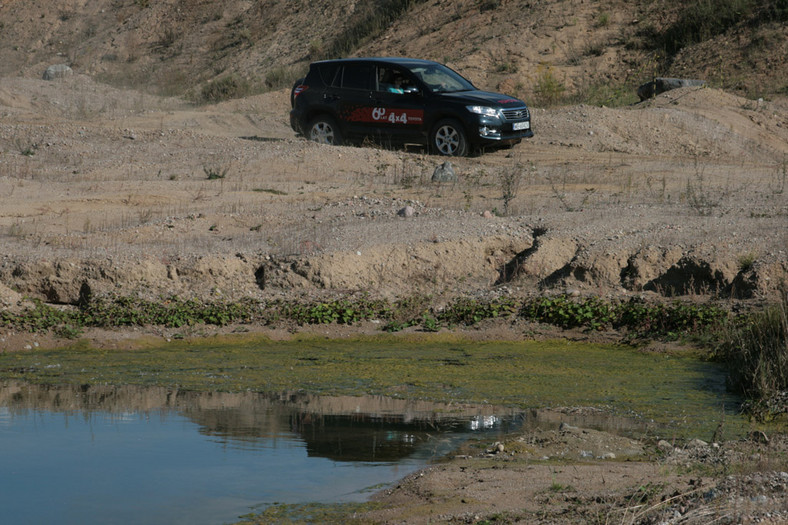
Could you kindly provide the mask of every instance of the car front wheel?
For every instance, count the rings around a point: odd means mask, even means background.
[[[431,136],[431,145],[434,151],[442,155],[449,156],[466,156],[468,153],[468,144],[466,135],[462,126],[457,120],[451,119],[445,119],[438,122],[433,129]]]
[[[308,139],[321,144],[338,145],[342,145],[342,136],[336,123],[331,117],[325,116],[319,116],[311,121],[308,126]]]

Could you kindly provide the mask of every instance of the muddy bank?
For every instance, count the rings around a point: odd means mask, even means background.
[[[583,523],[764,523],[775,524],[788,522],[788,474],[785,470],[786,436],[777,436],[767,444],[754,438],[735,442],[711,443],[698,440],[676,443],[642,444],[588,429],[565,425],[557,430],[538,430],[517,436],[504,443],[484,444],[477,450],[403,479],[395,488],[383,492],[376,499],[386,508],[361,514],[360,518],[381,523],[431,523],[437,521],[449,523]]]

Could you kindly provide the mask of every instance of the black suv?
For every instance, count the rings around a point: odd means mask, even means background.
[[[491,147],[511,146],[533,135],[528,108],[523,101],[502,94],[480,91],[466,79],[448,67],[432,61],[404,58],[354,58],[313,62],[306,77],[296,82],[291,93],[291,127],[311,140],[334,145],[370,138],[380,143],[411,143],[427,145],[436,153],[452,156],[464,156],[473,151]]]

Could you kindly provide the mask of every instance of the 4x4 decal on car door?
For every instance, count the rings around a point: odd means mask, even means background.
[[[384,123],[410,125],[422,125],[424,118],[424,111],[417,109],[388,109],[384,107],[372,107],[364,106],[360,107],[346,108],[339,117],[343,120],[351,122],[376,123]]]
[[[389,109],[378,107],[373,109],[372,114],[372,118],[377,122],[388,122],[394,124],[408,124],[419,125],[423,122],[424,110],[408,109]]]

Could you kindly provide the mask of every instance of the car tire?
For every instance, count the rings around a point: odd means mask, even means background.
[[[306,135],[308,139],[321,144],[337,145],[341,145],[343,141],[340,131],[334,119],[326,115],[321,115],[311,120],[307,127],[307,131]]]
[[[430,136],[430,144],[433,151],[438,154],[446,156],[467,156],[469,151],[468,143],[465,131],[460,122],[454,119],[443,119],[434,126]]]

